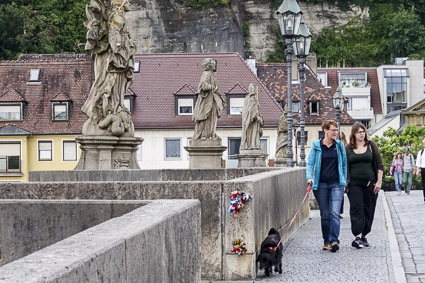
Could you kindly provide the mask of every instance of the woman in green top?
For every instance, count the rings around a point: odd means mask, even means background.
[[[350,137],[350,141],[346,148],[347,159],[348,163],[347,168],[348,196],[350,203],[350,207],[351,229],[355,238],[351,246],[358,248],[369,247],[369,244],[365,236],[371,231],[378,194],[381,188],[383,173],[383,165],[379,150],[376,144],[369,139],[365,126],[360,123],[355,123],[352,128]]]

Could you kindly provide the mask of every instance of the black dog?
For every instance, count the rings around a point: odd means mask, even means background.
[[[272,267],[275,266],[275,272],[279,272],[279,274],[282,274],[282,266],[283,248],[282,243],[279,243],[280,239],[280,234],[275,228],[271,228],[266,239],[262,242],[259,256],[257,258],[257,262],[260,262],[260,270],[265,269],[265,275],[269,277],[272,272]]]

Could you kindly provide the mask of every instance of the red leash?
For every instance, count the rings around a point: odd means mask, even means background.
[[[307,197],[309,192],[311,191],[312,187],[310,184],[307,188],[305,195],[303,199],[300,207],[295,214],[287,227],[287,232],[292,225],[300,211],[301,208],[305,201]],[[269,248],[274,250],[272,251],[276,251],[277,248],[281,243],[283,239],[283,235],[275,248],[271,248],[271,247]]]

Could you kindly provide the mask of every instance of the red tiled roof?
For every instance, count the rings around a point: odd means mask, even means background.
[[[4,93],[8,90],[13,89],[28,103],[24,103],[24,118],[22,122],[6,121],[0,122],[0,129],[8,125],[17,127],[34,134],[77,134],[81,133],[83,124],[88,117],[80,110],[90,90],[91,82],[91,61],[90,57],[83,55],[25,55],[20,57],[17,61],[0,61],[0,93]],[[73,101],[70,104],[70,120],[65,122],[52,122],[52,101],[58,99],[67,98],[68,101]],[[40,82],[34,83],[35,82],[28,83],[31,69],[40,69]],[[7,100],[1,99],[0,101],[4,102]],[[15,99],[18,97],[14,94]]]
[[[179,89],[174,93],[172,94],[179,95],[196,95],[197,93],[197,92],[191,85],[186,83]]]
[[[59,101],[57,102],[62,101],[72,101],[72,100],[67,94],[63,93],[58,93],[57,95],[53,97],[50,101],[56,101],[54,102]]]
[[[0,102],[24,102],[26,101],[17,91],[12,88],[10,88],[4,93],[0,96]]]
[[[231,90],[238,83],[245,91],[251,83],[258,85],[260,110],[265,122],[265,127],[276,127],[282,111],[272,95],[251,70],[238,53],[210,53],[194,54],[182,53],[178,54],[137,54],[135,59],[141,62],[140,73],[134,73],[132,89],[137,95],[134,105],[133,121],[136,129],[157,128],[194,128],[194,123],[191,116],[182,116],[176,115],[174,94],[185,85],[196,87],[203,72],[202,62],[204,58],[212,58],[217,60],[217,69],[216,76],[219,86],[219,91],[224,98],[225,92]],[[218,127],[241,127],[242,122],[241,115],[228,115],[226,108],[218,120]]]
[[[240,83],[236,83],[232,88],[225,92],[226,95],[237,94],[245,94],[245,96],[248,92],[247,90],[240,85]]]
[[[328,76],[328,84],[331,88],[330,92],[333,96],[338,86],[338,71],[363,71],[367,72],[367,80],[371,85],[371,106],[374,110],[374,112],[379,114],[382,113],[382,108],[379,88],[378,77],[376,68],[318,68],[316,72],[327,72]]]
[[[336,119],[336,115],[332,100],[333,96],[324,87],[310,69],[306,68],[306,80],[304,84],[305,88],[304,92],[305,102],[305,121],[306,125],[310,125],[321,124],[326,119]],[[282,63],[269,63],[267,64],[257,64],[257,72],[260,79],[273,94],[280,99],[284,98],[286,104],[287,99],[287,65]],[[320,100],[320,106],[319,115],[315,114],[310,114],[308,100]],[[353,124],[355,121],[347,112],[341,112],[341,124]],[[299,84],[293,84],[292,86],[293,100],[299,100],[300,95]],[[297,121],[299,118],[299,113],[294,113],[294,117]]]

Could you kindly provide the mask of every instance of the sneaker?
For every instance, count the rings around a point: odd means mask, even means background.
[[[364,247],[370,247],[370,245],[367,240],[367,238],[363,236],[361,239],[362,242]]]
[[[324,250],[330,251],[331,249],[331,245],[329,244],[324,244],[323,248],[321,249]]]
[[[354,241],[352,243],[352,247],[354,247],[358,249],[363,248],[364,246],[363,242],[362,242],[361,238],[357,237],[356,237]]]
[[[397,195],[400,195],[400,192],[397,192]]]
[[[410,191],[409,192],[408,190],[407,195],[410,195]]]
[[[334,253],[340,249],[338,248],[340,248],[338,243],[337,242],[333,242],[335,243],[332,243],[331,248],[331,252],[335,252]]]

